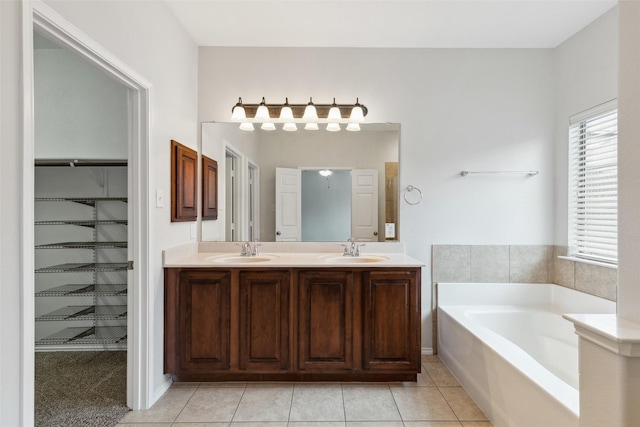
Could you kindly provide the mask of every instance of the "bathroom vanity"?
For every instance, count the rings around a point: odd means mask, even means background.
[[[238,248],[229,244],[199,243],[165,251],[165,373],[172,374],[176,381],[282,380],[287,381],[413,381],[420,370],[420,288],[422,263],[392,249],[402,248],[401,244],[370,244],[374,251],[348,257],[337,251],[338,244],[265,243],[259,255],[240,257]]]

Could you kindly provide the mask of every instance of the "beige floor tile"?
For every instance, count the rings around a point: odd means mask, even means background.
[[[493,427],[493,424],[489,421],[463,421],[462,424],[463,427]]]
[[[401,419],[392,394],[388,386],[384,385],[343,385],[343,393],[345,412],[347,421],[392,421]]]
[[[439,362],[424,362],[423,365],[429,375],[437,386],[461,386],[457,380],[449,370],[442,362],[438,361]]]
[[[457,421],[413,421],[409,422],[405,421],[404,423],[405,427],[462,427],[461,423]]]
[[[261,385],[249,384],[246,388],[235,415],[232,421],[288,421],[294,385]]]
[[[174,423],[173,422],[172,427],[229,427],[230,423],[226,422],[214,422],[212,423]]]
[[[313,384],[296,384],[294,387],[293,396],[289,418],[290,421],[344,421],[344,409],[342,393],[342,388],[340,384],[321,384],[317,385]]]
[[[429,362],[440,362],[441,360],[439,356],[437,355],[432,355],[421,355],[421,359],[422,363]]]
[[[284,421],[280,421],[270,422],[261,421],[259,422],[232,422],[229,427],[287,427],[288,422]],[[183,427],[180,425],[175,425],[175,427]]]
[[[439,387],[440,391],[453,410],[460,421],[484,421],[488,420],[485,415],[462,387]]]
[[[346,423],[346,427],[403,427],[404,425],[402,421],[349,421]]]
[[[243,388],[246,387],[247,383],[245,382],[202,382],[204,383],[200,383],[200,388],[211,387],[239,387]]]
[[[307,421],[298,422],[294,422],[290,421],[288,424],[289,427],[345,427],[345,421],[331,421],[327,422],[317,421],[316,422],[312,421],[306,422]]]
[[[173,422],[180,413],[188,401],[196,391],[198,387],[171,387],[150,409],[138,411],[129,411],[119,423],[152,423]]]
[[[425,366],[423,364],[421,371],[417,376],[417,381],[415,382],[408,381],[408,382],[393,383],[389,383],[390,386],[395,387],[411,387],[432,386],[436,386],[436,385],[432,378],[428,374]]]
[[[206,387],[197,390],[177,418],[175,422],[230,422],[232,419],[244,392],[244,388],[228,388]]]
[[[455,415],[438,389],[434,387],[421,387],[405,388],[393,387],[391,390],[403,421],[417,421],[421,420],[428,421],[452,421],[457,420]]]

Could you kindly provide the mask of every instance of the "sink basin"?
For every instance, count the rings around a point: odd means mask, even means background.
[[[207,261],[210,261],[218,263],[223,263],[236,264],[243,263],[241,264],[250,263],[255,263],[266,262],[275,258],[272,256],[242,256],[239,255],[235,256],[214,256],[207,258]]]
[[[354,257],[350,256],[339,256],[328,258],[327,257],[326,261],[332,263],[344,263],[348,264],[359,263],[373,263],[385,261],[389,259],[388,257],[380,256],[368,255],[363,256]]]

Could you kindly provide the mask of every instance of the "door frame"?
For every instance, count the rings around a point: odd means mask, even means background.
[[[149,362],[152,337],[149,330],[149,317],[152,299],[148,297],[150,280],[149,237],[149,157],[153,93],[151,84],[48,6],[40,1],[22,1],[23,71],[23,99],[24,103],[23,130],[22,195],[21,254],[22,290],[21,354],[23,363],[21,371],[21,408],[22,420],[25,426],[32,425],[34,420],[35,340],[34,331],[35,324],[34,295],[35,286],[34,267],[34,179],[35,141],[34,136],[33,31],[37,29],[87,60],[129,89],[129,124],[128,173],[129,260],[133,260],[135,269],[128,272],[127,373],[127,406],[135,410],[149,408],[153,395],[150,378],[151,368]]]

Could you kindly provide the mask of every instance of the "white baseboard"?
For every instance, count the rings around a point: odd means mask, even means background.
[[[422,348],[421,350],[421,354],[424,355],[434,355],[433,348]]]

